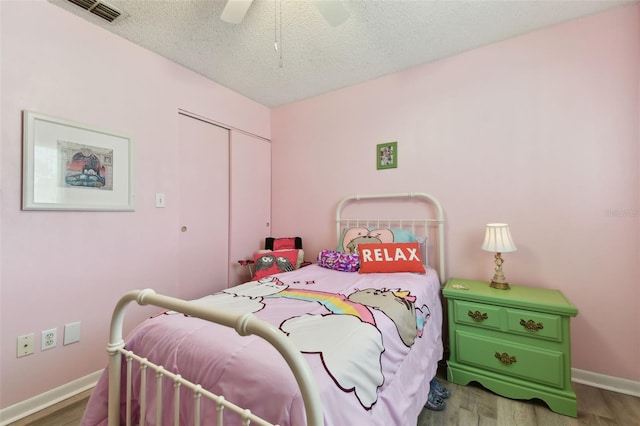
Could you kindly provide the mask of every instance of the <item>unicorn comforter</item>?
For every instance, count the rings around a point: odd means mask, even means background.
[[[436,271],[427,268],[427,275],[408,273],[384,273],[364,274],[341,272],[312,265],[298,270],[243,284],[193,302],[214,308],[236,312],[250,312],[281,329],[299,347],[316,378],[323,406],[325,425],[413,425],[427,398],[430,381],[442,356],[440,286]],[[306,424],[302,399],[294,378],[280,354],[266,342],[255,336],[241,337],[232,329],[180,314],[169,312],[146,320],[134,329],[125,342],[128,349],[192,381],[272,422],[285,426],[299,426]],[[108,375],[105,371],[90,399],[82,424],[88,426],[107,424]],[[192,400],[183,396],[184,406],[180,414],[180,424],[193,424]],[[215,404],[203,401],[201,414],[204,424],[214,423]],[[173,419],[172,395],[169,391],[163,405],[162,418]],[[146,404],[146,419],[151,424],[157,424],[155,400]],[[225,424],[240,424],[240,419],[231,412],[225,414]],[[134,384],[134,403],[138,397],[139,384]],[[134,417],[139,417],[137,404],[133,409]],[[154,391],[152,384],[146,391],[152,396]]]

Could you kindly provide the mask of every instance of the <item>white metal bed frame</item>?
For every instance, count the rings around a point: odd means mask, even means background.
[[[224,408],[242,415],[243,425],[253,424],[268,426],[272,424],[250,412],[201,387],[157,365],[126,350],[122,334],[125,307],[134,300],[140,305],[152,305],[186,314],[235,329],[238,334],[243,336],[254,334],[264,339],[277,349],[292,370],[302,394],[308,426],[323,426],[322,407],[315,380],[303,356],[295,346],[281,331],[251,314],[235,314],[222,311],[214,311],[177,298],[156,294],[152,289],[131,291],[121,298],[114,310],[111,323],[110,343],[107,348],[109,355],[109,401],[108,406],[109,426],[120,426],[121,366],[123,354],[127,363],[127,383],[126,426],[131,425],[131,399],[132,373],[131,362],[135,360],[141,364],[141,415],[140,424],[145,424],[144,414],[146,373],[148,367],[156,374],[157,382],[156,404],[157,410],[157,426],[161,426],[162,400],[162,377],[168,377],[174,382],[174,425],[179,425],[180,389],[183,385],[194,392],[195,425],[200,425],[200,398],[204,397],[213,401],[217,407],[217,425],[223,425]]]
[[[140,424],[145,424],[146,386],[147,369],[151,369],[157,379],[156,406],[156,416],[157,426],[161,426],[162,418],[162,381],[164,377],[172,379],[174,390],[174,417],[172,424],[179,426],[180,388],[185,387],[191,390],[194,396],[194,422],[196,426],[200,424],[200,403],[202,397],[213,401],[217,408],[217,426],[223,425],[225,408],[240,415],[244,426],[252,424],[267,426],[273,426],[271,423],[240,407],[190,381],[127,350],[123,338],[123,331],[125,308],[134,301],[141,305],[151,305],[186,314],[235,329],[238,334],[243,336],[254,334],[264,339],[277,349],[289,366],[300,388],[304,404],[308,426],[320,426],[324,424],[320,397],[315,380],[303,356],[294,345],[280,330],[250,314],[237,314],[214,310],[193,304],[184,300],[158,294],[150,289],[132,291],[123,296],[116,305],[111,319],[110,339],[107,349],[109,356],[109,366],[108,425],[113,426],[120,426],[122,360],[126,361],[126,426],[131,425],[132,373],[132,362],[138,362],[141,367],[141,397]],[[436,223],[438,230],[438,269],[440,282],[444,283],[444,218],[442,206],[434,197],[424,193],[400,193],[402,194],[357,195],[346,197],[339,204],[335,213],[338,239],[344,226],[380,226],[408,228],[415,232],[416,227],[422,227],[427,236],[429,224]],[[362,200],[383,200],[385,199],[414,199],[433,204],[437,211],[437,217],[424,219],[347,219],[342,217],[343,209],[350,203]]]
[[[432,196],[425,193],[399,193],[395,194],[361,195],[348,196],[341,201],[338,206],[336,212],[336,224],[337,238],[340,238],[343,228],[352,226],[377,227],[384,226],[388,228],[410,229],[416,235],[420,235],[416,231],[421,229],[426,237],[428,233],[429,224],[436,224],[438,235],[438,266],[437,268],[441,285],[442,286],[446,283],[445,278],[445,258],[444,235],[444,225],[445,221],[443,209],[439,201]],[[437,214],[435,218],[407,219],[391,219],[347,218],[343,216],[345,208],[351,203],[366,200],[378,201],[383,200],[391,200],[396,199],[414,200],[432,205],[436,210]]]

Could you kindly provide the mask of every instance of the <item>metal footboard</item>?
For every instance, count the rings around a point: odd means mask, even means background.
[[[224,410],[229,410],[241,415],[244,425],[254,424],[267,426],[272,424],[251,413],[249,409],[240,407],[188,380],[125,349],[122,333],[125,309],[129,303],[134,301],[141,305],[151,305],[172,310],[235,329],[237,333],[243,336],[253,334],[264,339],[277,349],[289,366],[298,384],[303,398],[308,426],[323,426],[322,408],[315,380],[303,356],[295,346],[280,330],[250,314],[236,314],[213,310],[196,305],[180,299],[157,294],[151,289],[131,291],[122,297],[115,307],[111,323],[110,342],[107,348],[109,355],[109,426],[120,426],[122,360],[124,355],[126,362],[127,381],[126,386],[126,426],[131,425],[132,362],[140,363],[141,379],[141,415],[140,424],[145,424],[146,384],[147,369],[151,369],[157,380],[156,399],[156,410],[157,425],[161,426],[162,416],[162,379],[167,378],[172,381],[174,389],[174,417],[170,424],[179,425],[180,397],[180,389],[184,387],[192,390],[194,397],[194,422],[196,426],[200,424],[200,399],[204,397],[214,402],[217,408],[217,426],[223,426]]]

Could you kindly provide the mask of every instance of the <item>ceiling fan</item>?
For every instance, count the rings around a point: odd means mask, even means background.
[[[324,18],[332,27],[336,27],[344,22],[349,17],[349,13],[341,1],[335,0],[308,0],[313,3]],[[220,17],[223,21],[234,24],[240,24],[254,0],[228,0],[224,8]]]

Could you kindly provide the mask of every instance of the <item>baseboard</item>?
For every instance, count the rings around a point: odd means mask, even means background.
[[[574,382],[612,391],[637,397],[640,397],[640,382],[601,374],[573,368],[572,371],[572,381]]]
[[[4,426],[38,412],[72,397],[94,387],[104,370],[100,370],[36,396],[7,407],[0,410],[0,426]]]

